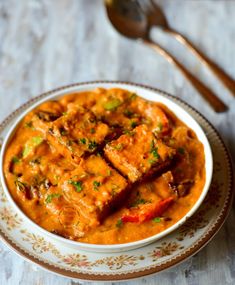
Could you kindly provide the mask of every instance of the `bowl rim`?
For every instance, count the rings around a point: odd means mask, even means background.
[[[85,250],[97,252],[111,252],[135,249],[146,245],[162,238],[175,230],[185,223],[187,219],[193,215],[198,209],[202,203],[209,189],[211,183],[213,171],[213,158],[210,145],[206,135],[199,123],[176,101],[172,100],[174,96],[169,94],[164,91],[144,85],[129,82],[115,81],[88,81],[88,82],[73,84],[60,87],[42,94],[30,100],[33,103],[27,108],[17,117],[5,136],[2,146],[0,156],[0,180],[3,186],[4,191],[11,204],[20,215],[32,225],[36,229],[45,234],[52,239],[53,239],[71,246]],[[138,96],[154,102],[159,102],[157,100],[145,98],[149,96],[142,96],[141,91],[143,91],[151,94],[164,99],[163,101],[169,102],[174,106],[182,111],[183,115],[189,118],[197,126],[197,131],[194,130],[198,137],[198,132],[201,132],[204,141],[198,138],[204,146],[205,162],[205,168],[207,165],[210,169],[206,169],[206,179],[205,184],[201,193],[195,204],[193,206],[182,218],[170,227],[159,233],[137,241],[126,243],[106,245],[107,244],[93,244],[70,240],[52,233],[41,227],[28,217],[20,208],[14,200],[7,186],[3,169],[4,158],[7,147],[19,124],[26,114],[44,102],[54,98],[54,99],[73,92],[81,92],[89,90],[93,90],[98,87],[109,88],[121,88],[131,90],[136,89]],[[183,104],[188,105],[192,108],[189,104],[185,103],[182,99],[176,98],[178,100]],[[180,118],[186,125],[188,124]]]

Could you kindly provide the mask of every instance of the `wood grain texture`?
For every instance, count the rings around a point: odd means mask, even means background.
[[[230,108],[228,112],[223,114],[215,114],[180,73],[160,56],[139,43],[125,39],[119,36],[108,23],[101,0],[0,0],[0,121],[24,102],[40,93],[59,86],[76,82],[104,79],[132,81],[151,85],[169,92],[184,99],[208,118],[218,130],[235,158],[235,100],[210,72],[205,68],[183,47],[169,36],[163,34],[156,29],[152,33],[153,38],[169,50],[196,75],[211,87]],[[204,52],[235,78],[235,58],[234,54],[235,34],[235,0],[197,0],[158,0],[165,12],[171,25],[183,33],[190,39]],[[235,207],[233,207],[227,221],[215,238],[200,252],[185,262],[158,275],[130,282],[124,282],[124,284],[162,284],[166,285],[181,284],[193,285],[202,284],[235,284]],[[10,251],[5,245],[0,244],[0,284],[8,285],[27,284],[39,285],[82,284],[77,282],[49,273],[30,264]]]

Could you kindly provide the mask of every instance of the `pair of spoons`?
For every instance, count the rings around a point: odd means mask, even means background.
[[[159,53],[166,58],[166,60],[176,66],[181,72],[191,83],[194,87],[204,98],[216,112],[224,112],[229,108],[224,104],[222,100],[217,97],[212,90],[196,77],[173,56],[171,54],[158,44],[152,41],[150,37],[150,31],[152,26],[159,26],[172,35],[180,42],[189,48],[199,59],[203,63],[212,71],[231,92],[235,97],[235,81],[231,78],[221,69],[198,50],[192,43],[179,33],[170,28],[164,15],[159,7],[152,0],[148,0],[147,6],[145,0],[105,0],[105,4],[108,17],[115,28],[119,33],[129,38],[139,40]]]

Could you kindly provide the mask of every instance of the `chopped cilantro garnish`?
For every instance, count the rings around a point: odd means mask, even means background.
[[[157,159],[161,158],[160,157],[158,153],[158,148],[156,147],[155,146],[154,140],[152,140],[151,143],[150,148],[151,146],[150,151],[150,153]]]
[[[152,222],[159,223],[161,222],[161,218],[160,217],[156,217],[152,219],[154,221]]]
[[[157,160],[155,159],[150,159],[147,161],[151,164],[153,164],[157,162]]]
[[[15,156],[12,158],[12,162],[15,163],[19,163],[20,161],[21,160],[17,157]]]
[[[80,141],[82,144],[86,144],[86,139],[85,138],[81,138]]]
[[[107,102],[103,105],[104,109],[108,111],[113,111],[117,109],[122,103],[119,99],[115,98]]]
[[[141,204],[145,204],[151,202],[142,198],[140,198],[138,199],[131,204],[131,207],[135,207]]]
[[[102,157],[102,151],[99,151],[95,154],[99,157]]]
[[[163,124],[160,122],[159,121],[158,126],[156,129],[157,132],[161,132],[163,128]]]
[[[160,157],[157,151],[158,149],[159,148],[154,148],[151,153],[152,153],[154,157],[158,159],[159,157],[160,159]]]
[[[90,131],[90,133],[94,134],[95,133],[95,129],[93,128],[91,128]]]
[[[129,135],[130,136],[134,136],[135,132],[136,131],[124,130],[123,129],[123,134]]]
[[[97,147],[97,143],[94,141],[90,141],[88,144],[88,148],[91,150],[95,149]]]
[[[28,128],[34,129],[32,121],[27,122],[25,123],[25,127]]]
[[[94,190],[98,190],[99,189],[97,188],[101,186],[101,182],[97,181],[93,181],[93,184]]]
[[[117,224],[116,222],[116,227],[119,228],[121,228],[123,226],[123,222],[122,219],[118,219]]]
[[[136,93],[131,93],[129,97],[130,100],[132,100],[136,99],[137,95]]]
[[[123,149],[123,145],[124,144],[120,143],[115,146],[113,148],[117,150],[122,150]]]
[[[82,183],[83,182],[79,181],[68,180],[68,183],[74,186],[76,191],[77,193],[78,191],[78,193],[82,191]]]
[[[150,146],[151,147],[150,152],[151,152],[153,148],[154,150],[154,146],[155,146],[154,140],[152,140]]]
[[[57,198],[61,197],[61,194],[55,193],[48,195],[46,199],[45,200],[46,203],[51,203],[53,198]]]
[[[123,113],[126,117],[131,118],[132,117],[134,113],[131,111],[127,109],[126,110],[125,109]]]
[[[30,161],[29,163],[30,165],[39,164],[41,163],[41,158],[39,157],[37,158],[36,158]]]
[[[59,130],[59,131],[62,136],[64,136],[68,133],[67,132],[62,126]]]
[[[62,131],[61,134],[63,136],[64,136],[68,133],[66,131]]]
[[[131,127],[134,128],[137,126],[137,122],[133,121],[131,123]]]

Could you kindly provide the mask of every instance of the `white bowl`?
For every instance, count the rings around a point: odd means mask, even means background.
[[[70,85],[48,92],[48,95],[42,96],[43,98],[35,103],[19,116],[9,131],[3,143],[0,158],[0,175],[2,184],[7,197],[13,206],[23,218],[27,220],[35,229],[40,231],[52,240],[62,243],[70,247],[78,249],[99,252],[120,252],[140,247],[153,242],[159,239],[173,231],[182,225],[188,218],[192,216],[202,203],[209,189],[212,177],[213,167],[213,162],[211,149],[207,138],[203,130],[193,117],[180,106],[172,100],[168,98],[172,97],[171,96],[161,91],[147,87],[135,84],[118,82],[92,82]],[[19,123],[27,113],[45,101],[57,99],[66,94],[79,91],[92,90],[98,87],[109,88],[117,87],[125,89],[136,93],[140,96],[148,100],[163,103],[182,121],[194,131],[204,147],[205,158],[206,178],[205,184],[201,194],[197,201],[188,213],[176,223],[162,232],[142,240],[123,244],[105,245],[100,245],[77,242],[52,234],[35,223],[28,217],[24,213],[18,206],[13,199],[7,187],[3,172],[3,160],[6,149]]]

